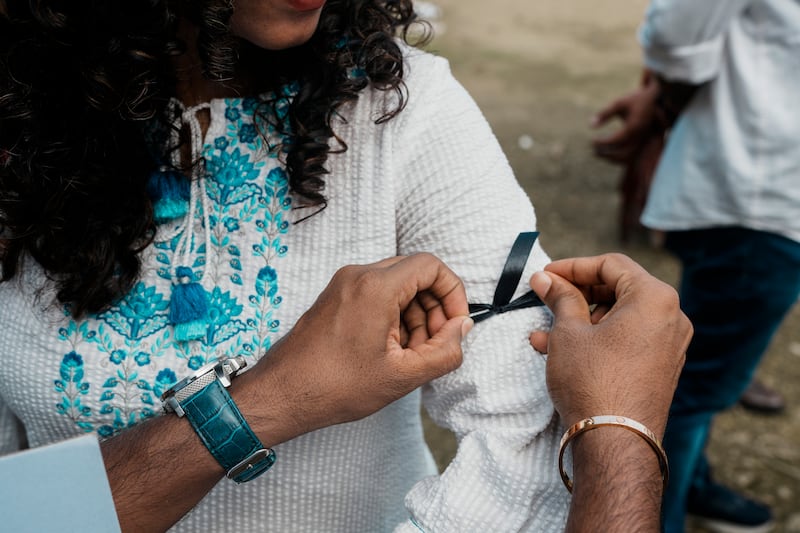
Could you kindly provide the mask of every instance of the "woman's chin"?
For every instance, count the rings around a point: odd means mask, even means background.
[[[307,12],[311,11],[320,10],[325,6],[326,0],[288,0],[289,5],[290,5],[296,10],[302,12]]]
[[[317,12],[316,16],[309,16],[306,20],[289,22],[281,24],[277,24],[269,28],[269,31],[259,32],[238,32],[234,31],[241,38],[248,41],[258,47],[268,50],[282,50],[291,48],[302,45],[309,41],[316,31],[319,20],[319,16]]]

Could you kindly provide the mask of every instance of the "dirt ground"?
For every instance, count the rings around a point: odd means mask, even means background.
[[[618,169],[592,158],[588,143],[594,134],[588,126],[591,115],[606,102],[637,84],[641,62],[635,34],[647,0],[434,0],[441,13],[436,25],[439,32],[428,48],[449,59],[454,73],[481,106],[506,152],[519,179],[536,206],[541,242],[553,258],[621,250],[634,258],[660,278],[675,285],[679,267],[669,255],[643,242],[623,247],[619,244],[617,227]],[[758,373],[764,382],[781,390],[787,398],[789,408],[779,416],[753,415],[737,407],[717,418],[708,452],[719,479],[772,505],[778,519],[777,532],[800,532],[800,386],[800,309],[795,309],[781,328]],[[440,466],[445,466],[453,454],[454,442],[450,435],[429,425],[428,435]],[[689,533],[701,533],[702,529],[692,526]]]

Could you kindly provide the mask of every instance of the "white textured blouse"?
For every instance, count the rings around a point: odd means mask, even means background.
[[[16,450],[25,437],[33,447],[91,431],[106,436],[161,413],[160,392],[198,367],[218,357],[243,354],[254,362],[309,308],[337,269],[346,264],[371,263],[390,256],[426,251],[441,257],[465,281],[469,302],[490,303],[507,254],[518,233],[535,229],[535,214],[480,110],[451,74],[446,61],[420,51],[406,49],[407,107],[395,118],[377,126],[375,120],[387,106],[387,94],[367,88],[334,127],[349,147],[346,152],[329,156],[326,184],[327,208],[302,222],[292,223],[309,213],[295,208],[279,158],[269,156],[252,123],[252,99],[221,99],[210,102],[211,123],[202,144],[207,170],[194,218],[193,269],[200,271],[211,309],[207,334],[200,340],[176,341],[166,314],[179,234],[167,223],[143,256],[142,278],[121,302],[101,314],[76,321],[56,303],[39,267],[30,259],[22,275],[0,287],[0,454]],[[275,447],[278,462],[267,474],[240,486],[224,478],[172,531],[216,532],[465,532],[562,531],[569,502],[556,468],[560,426],[545,387],[545,361],[527,343],[530,330],[549,326],[549,315],[543,307],[506,313],[477,324],[465,340],[463,366],[363,420],[315,431]],[[439,476],[422,434],[420,400],[435,421],[456,433],[460,447],[450,466]],[[549,261],[537,243],[515,297],[528,290],[526,279]]]

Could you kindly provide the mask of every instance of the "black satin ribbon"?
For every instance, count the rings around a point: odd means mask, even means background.
[[[485,304],[479,303],[469,304],[470,317],[477,323],[498,314],[520,309],[545,305],[533,291],[529,291],[513,301],[511,299],[518,285],[529,255],[538,236],[539,232],[525,232],[519,234],[511,249],[502,272],[495,292],[492,304]]]

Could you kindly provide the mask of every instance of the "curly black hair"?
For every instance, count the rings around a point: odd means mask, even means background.
[[[307,204],[325,206],[324,189],[325,165],[333,144],[344,151],[347,144],[332,131],[332,121],[341,105],[354,100],[366,86],[397,93],[396,105],[378,120],[387,121],[404,107],[403,63],[397,35],[406,35],[415,18],[411,0],[328,0],[316,31],[309,43],[281,53],[258,49],[237,39],[228,29],[234,3],[230,0],[84,0],[0,0],[0,234],[5,241],[2,256],[2,282],[14,278],[26,255],[36,260],[55,283],[57,301],[68,304],[74,316],[101,311],[130,290],[140,274],[139,252],[151,242],[155,231],[152,203],[146,193],[147,178],[157,163],[145,139],[144,124],[165,119],[168,102],[176,93],[173,59],[188,48],[178,37],[178,20],[183,16],[198,27],[197,45],[205,76],[213,80],[229,80],[236,69],[257,63],[262,67],[249,71],[275,73],[256,80],[258,90],[270,90],[293,80],[301,87],[290,105],[286,130],[291,135],[285,160],[291,190]],[[357,68],[364,76],[350,75]]]

